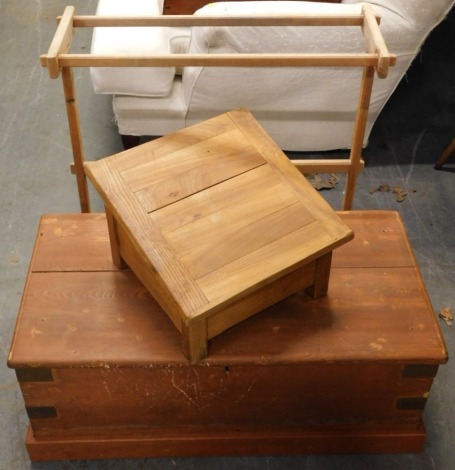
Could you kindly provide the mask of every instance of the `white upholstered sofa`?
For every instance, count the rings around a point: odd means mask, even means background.
[[[244,68],[190,67],[179,70],[172,67],[151,67],[147,68],[91,68],[91,77],[96,93],[113,94],[113,108],[120,135],[134,136],[158,136],[183,128],[237,107],[247,107],[282,149],[292,151],[315,151],[350,148],[361,72],[354,68]],[[294,52],[357,52],[362,42],[359,31],[352,28],[326,27],[260,27],[256,28],[224,27],[172,28],[168,27],[144,28],[97,28],[94,32],[91,52],[99,54],[125,53],[142,54],[171,53]],[[390,51],[397,55],[397,65],[390,69],[387,79],[375,79],[364,144],[378,115],[410,65],[430,31],[444,19],[455,0],[371,0],[370,4],[381,18],[380,29]],[[197,15],[254,15],[308,13],[360,13],[361,1],[343,0],[340,4],[299,1],[252,1],[212,3],[197,11]],[[152,16],[163,12],[163,0],[99,0],[97,14],[109,16]]]

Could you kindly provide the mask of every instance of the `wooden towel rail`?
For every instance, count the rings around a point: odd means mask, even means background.
[[[41,66],[48,68],[50,78],[62,77],[74,162],[71,169],[76,175],[81,212],[91,212],[86,176],[84,170],[84,153],[74,79],[72,71],[73,67],[183,67],[189,66],[228,67],[357,67],[363,70],[349,159],[336,159],[314,160],[310,159],[292,160],[302,173],[326,172],[347,173],[343,209],[348,211],[352,208],[357,178],[364,165],[361,155],[375,71],[379,79],[387,76],[389,67],[395,64],[397,57],[389,53],[378,26],[379,22],[370,5],[364,4],[360,15],[311,15],[242,17],[236,16],[223,17],[183,15],[146,17],[127,17],[76,16],[74,6],[67,6],[62,16],[58,18],[58,25],[47,54],[40,55]],[[126,27],[225,26],[357,26],[362,29],[365,45],[365,53],[313,54],[163,54],[152,56],[126,55],[73,54],[70,50],[76,28],[99,27]]]

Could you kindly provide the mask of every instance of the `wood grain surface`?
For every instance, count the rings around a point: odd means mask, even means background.
[[[425,440],[422,413],[439,365],[447,361],[447,351],[399,215],[393,212],[358,211],[338,214],[357,233],[354,241],[333,252],[333,273],[327,295],[315,300],[302,291],[225,331],[209,341],[210,356],[194,365],[182,355],[180,334],[132,271],[113,268],[104,214],[43,215],[7,365],[15,368],[31,424],[26,442],[32,460],[80,459],[191,455],[245,455],[361,452],[365,453],[420,452]]]

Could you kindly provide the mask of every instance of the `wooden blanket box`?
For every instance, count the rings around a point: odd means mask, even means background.
[[[31,460],[121,458],[183,456],[420,452],[426,436],[421,416],[439,365],[447,362],[447,351],[399,214],[386,211],[355,211],[338,213],[355,232],[355,240],[333,251],[332,271],[328,295],[314,300],[302,291],[239,324],[209,341],[209,357],[192,365],[181,352],[179,332],[131,271],[119,271],[112,263],[105,214],[63,214],[42,216],[7,365],[16,371],[30,421],[26,444]]]

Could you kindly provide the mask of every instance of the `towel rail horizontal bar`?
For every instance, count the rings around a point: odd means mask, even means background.
[[[167,54],[151,56],[117,55],[71,54],[59,54],[58,63],[60,67],[179,67],[196,66],[229,67],[358,67],[376,66],[378,62],[377,54],[362,53],[358,54],[209,54]],[[42,65],[46,67],[46,55],[42,55],[41,60]],[[392,55],[392,65],[394,59]]]
[[[73,27],[143,27],[166,26],[170,27],[177,26],[245,26],[249,27],[258,26],[362,26],[365,18],[361,13],[357,15],[279,15],[255,16],[206,16],[184,15],[169,15],[142,17],[124,17],[77,15],[73,17]]]
[[[379,78],[386,78],[389,66],[396,65],[396,56],[389,53],[378,27],[379,19],[368,4],[363,4],[361,14],[287,16],[283,15],[246,17],[230,16],[217,17],[185,15],[148,17],[112,17],[75,15],[75,9],[71,6],[66,7],[64,14],[57,19],[59,24],[47,54],[40,55],[40,64],[47,68],[51,79],[62,75],[74,161],[71,168],[76,175],[80,202],[82,212],[90,212],[89,194],[84,167],[84,155],[72,67],[187,67],[196,66],[219,67],[359,67],[363,69],[351,148],[349,160],[292,160],[297,168],[304,173],[324,171],[347,173],[343,210],[351,210],[357,177],[364,165],[361,155],[375,69]],[[245,26],[250,27],[267,26],[357,26],[361,28],[364,46],[361,52],[317,54],[310,53],[272,54],[166,54],[150,56],[142,55],[125,55],[75,54],[69,53],[74,31],[79,27],[117,27],[159,26]]]

